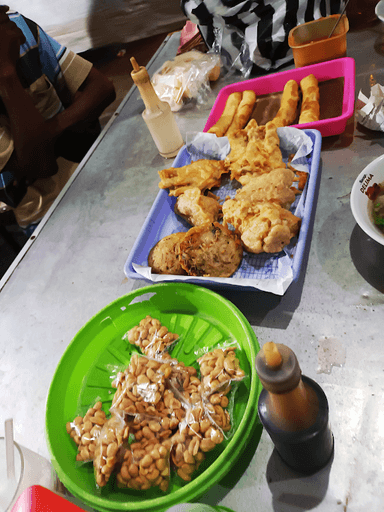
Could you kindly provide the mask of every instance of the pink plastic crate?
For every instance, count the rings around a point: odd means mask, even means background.
[[[347,122],[352,116],[354,112],[355,94],[355,62],[352,58],[347,57],[334,60],[276,73],[269,75],[232,84],[224,87],[220,90],[207,121],[204,130],[206,131],[217,122],[224,109],[228,96],[235,91],[254,90],[257,95],[261,95],[282,92],[287,81],[293,79],[299,83],[301,79],[312,73],[317,78],[319,82],[337,78],[344,77],[344,82],[342,112],[340,116],[299,125],[293,125],[294,127],[302,129],[315,129],[319,131],[323,137],[341,134],[345,129]]]

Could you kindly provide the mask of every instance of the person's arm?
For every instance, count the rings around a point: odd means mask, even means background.
[[[14,143],[14,152],[15,156],[12,160],[12,171],[17,179],[23,177],[32,180],[54,174],[57,170],[57,167],[52,140],[52,136],[44,119],[35,107],[30,96],[24,89],[17,74],[16,65],[20,51],[20,46],[25,40],[24,33],[7,17],[8,6],[0,6],[0,94],[8,114]]]
[[[116,96],[114,87],[112,82],[95,68],[92,67],[87,77],[74,96],[70,106],[53,118],[47,121],[51,129],[56,136],[60,135],[65,130],[75,125],[84,121],[93,121],[97,119],[108,105],[113,102]]]
[[[96,69],[92,67],[87,77],[74,95],[71,105],[51,119],[45,120],[35,107],[29,94],[24,89],[18,77],[16,70],[16,64],[19,57],[20,47],[24,40],[24,36],[18,27],[10,21],[6,13],[7,7],[0,6],[0,93],[9,116],[14,144],[14,154],[12,160],[12,171],[17,178],[25,177],[31,182],[38,178],[48,176],[57,173],[57,165],[54,144],[58,137],[69,128],[78,126],[97,119],[103,111],[115,98],[115,90],[112,82]]]

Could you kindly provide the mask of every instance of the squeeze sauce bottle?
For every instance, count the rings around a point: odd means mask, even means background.
[[[332,456],[334,443],[333,436],[329,427],[327,398],[318,384],[311,379],[302,375],[297,359],[293,351],[285,345],[267,342],[256,356],[256,370],[264,389],[260,395],[258,405],[258,412],[261,422],[271,438],[278,452],[285,463],[292,468],[303,473],[313,473],[325,466]]]
[[[161,156],[168,158],[175,157],[184,143],[169,104],[159,99],[154,89],[147,71],[145,67],[139,66],[134,57],[130,59],[133,69],[131,75],[134,82],[137,86],[146,107],[142,116],[149,130]]]

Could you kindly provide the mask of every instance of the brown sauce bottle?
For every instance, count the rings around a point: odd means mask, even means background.
[[[284,345],[267,342],[256,357],[256,370],[264,389],[260,395],[258,405],[258,412],[261,422],[271,438],[278,452],[285,463],[292,468],[303,473],[312,473],[324,467],[332,456],[334,442],[328,420],[328,404],[326,396],[318,384],[311,379],[302,375],[296,356],[291,349]]]

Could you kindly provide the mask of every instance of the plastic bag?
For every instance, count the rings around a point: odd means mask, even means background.
[[[265,70],[275,69],[293,60],[292,52],[288,44],[288,35],[290,30],[300,24],[332,14],[340,13],[344,5],[344,0],[315,1],[299,0],[295,3],[284,0],[271,0],[267,2],[262,2],[255,0],[234,0],[229,3],[222,0],[205,1],[197,0],[181,0],[181,5],[184,13],[193,23],[197,24],[208,48],[220,47],[223,65],[227,71],[236,70],[240,71],[244,78],[248,77],[254,65]]]
[[[171,348],[178,339],[178,335],[168,331],[167,327],[163,326],[160,321],[147,315],[137,326],[135,326],[126,333],[123,338],[128,340],[132,344],[138,347],[147,357],[161,358],[162,354],[171,349]]]
[[[166,61],[161,68],[153,76],[151,80],[155,90],[160,99],[167,102],[170,106],[172,111],[178,111],[183,107],[185,103],[191,100],[196,100],[198,105],[204,104],[210,91],[210,81],[216,81],[220,74],[220,56],[215,53],[204,53],[194,50],[178,55],[171,61]]]
[[[127,488],[144,491],[153,487],[157,487],[164,492],[168,490],[170,479],[170,452],[172,445],[171,439],[159,440],[154,434],[153,437],[147,438],[143,436],[140,441],[131,443],[125,451],[122,464],[117,476],[117,483],[119,488]]]
[[[108,421],[105,413],[102,409],[102,401],[97,401],[93,407],[89,408],[84,416],[77,416],[72,422],[68,422],[66,425],[67,432],[77,445],[78,451],[77,449],[76,461],[81,462],[88,462],[93,461],[96,447],[97,440],[102,430],[104,424]]]
[[[99,436],[96,441],[96,447],[93,461],[96,483],[99,489],[103,487],[107,484],[111,475],[119,461],[121,450],[124,444],[128,440],[129,432],[129,427],[125,422],[123,416],[118,414],[113,414],[103,426]]]

